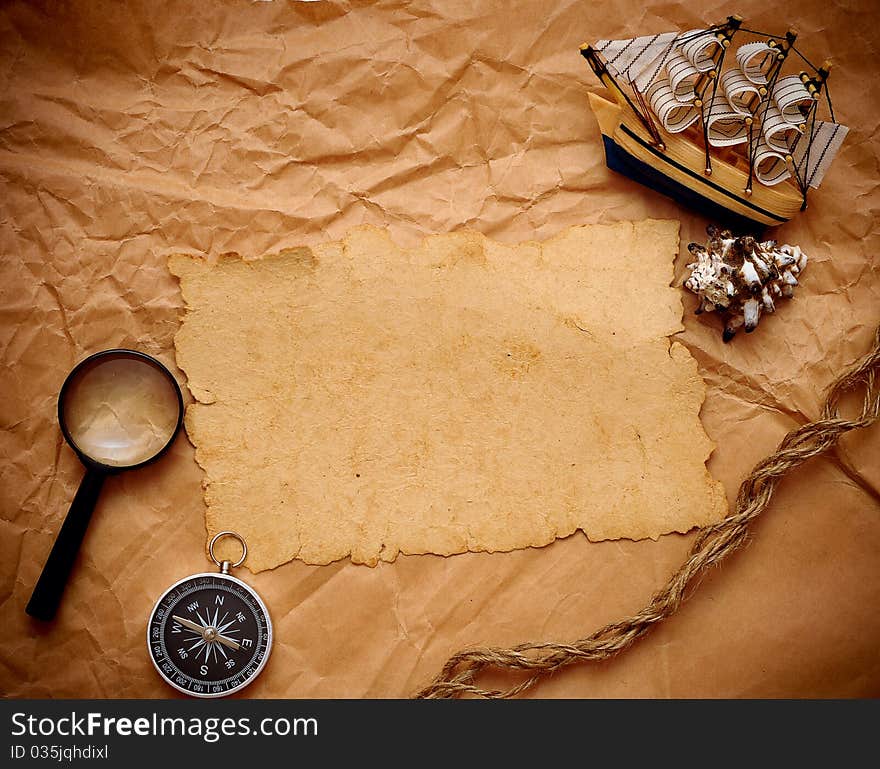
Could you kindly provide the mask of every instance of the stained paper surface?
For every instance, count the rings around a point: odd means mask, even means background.
[[[715,447],[707,463],[732,504],[742,478],[794,427],[818,416],[823,390],[839,370],[867,350],[880,317],[880,184],[880,78],[880,27],[874,0],[794,0],[790,3],[569,0],[265,3],[201,0],[39,3],[11,0],[0,5],[0,693],[8,697],[181,697],[157,676],[143,641],[148,614],[167,586],[189,574],[209,570],[201,470],[184,432],[157,463],[107,480],[54,625],[31,622],[23,611],[84,471],[57,427],[57,396],[74,364],[100,349],[135,346],[170,365],[189,398],[172,343],[185,310],[178,280],[166,269],[169,255],[271,254],[341,239],[362,223],[386,229],[402,248],[415,248],[425,236],[473,229],[505,245],[548,240],[574,225],[663,218],[682,222],[673,286],[681,287],[691,241],[705,242],[705,218],[608,170],[588,94],[606,93],[577,50],[581,43],[696,28],[739,12],[749,28],[781,34],[794,25],[802,51],[814,64],[833,57],[830,83],[836,116],[852,130],[808,209],[771,236],[801,246],[811,259],[795,298],[749,334],[723,345],[718,318],[692,315],[697,298],[682,290],[684,330],[674,337],[692,353],[707,390],[699,418]],[[836,455],[813,461],[781,483],[743,550],[708,574],[683,609],[611,663],[561,670],[528,694],[537,697],[880,696],[880,428],[847,438]],[[245,697],[401,697],[425,685],[451,653],[464,647],[578,639],[639,609],[681,563],[695,534],[594,542],[579,533],[540,548],[453,556],[404,556],[370,569],[345,559],[323,567],[296,561],[258,574],[237,570],[265,598],[276,632],[272,657]]]
[[[248,538],[251,569],[271,568],[294,558],[321,565],[349,556],[356,563],[392,562],[399,554],[493,552],[543,545],[581,529],[592,539],[654,537],[715,521],[727,510],[723,489],[704,468],[712,447],[698,419],[705,389],[691,354],[666,336],[680,329],[680,290],[669,286],[678,242],[678,222],[652,221],[575,227],[546,242],[504,246],[474,232],[429,238],[418,249],[400,250],[381,229],[359,229],[340,242],[249,260],[226,256],[213,266],[198,257],[171,257],[188,310],[176,339],[177,359],[198,402],[188,408],[186,426],[205,472],[208,531],[235,530]]]

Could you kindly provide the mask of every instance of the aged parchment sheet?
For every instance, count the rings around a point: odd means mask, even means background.
[[[399,554],[493,552],[543,545],[581,529],[592,539],[645,538],[707,524],[727,512],[724,491],[704,467],[712,446],[697,416],[706,391],[690,353],[666,337],[681,329],[681,293],[670,285],[678,241],[678,222],[651,221],[573,227],[546,242],[505,246],[474,232],[432,237],[413,249],[399,249],[384,230],[361,227],[341,241],[247,261],[226,255],[213,265],[196,256],[173,256],[169,267],[179,277],[187,311],[176,340],[178,362],[197,401],[188,408],[186,427],[205,473],[208,531],[235,530],[248,538],[250,569],[263,570],[295,558],[321,565],[349,556],[360,564],[394,560]]]

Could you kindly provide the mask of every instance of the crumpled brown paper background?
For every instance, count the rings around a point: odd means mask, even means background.
[[[575,223],[680,217],[683,243],[702,239],[705,220],[607,171],[586,94],[600,86],[576,50],[583,41],[694,27],[739,11],[752,28],[777,30],[796,25],[804,52],[814,60],[834,55],[831,86],[839,119],[853,127],[844,149],[806,213],[776,231],[781,240],[800,244],[811,257],[801,290],[755,333],[723,346],[717,323],[689,315],[696,302],[688,295],[683,341],[695,356],[709,389],[701,418],[718,447],[708,465],[732,498],[742,477],[789,429],[817,415],[822,389],[840,368],[865,351],[880,317],[877,217],[880,34],[873,2],[794,1],[786,9],[752,0],[737,3],[408,3],[178,2],[10,4],[0,9],[0,506],[0,692],[6,696],[172,697],[147,660],[143,628],[154,601],[173,580],[207,568],[201,474],[184,436],[157,465],[112,479],[106,486],[56,623],[46,626],[30,621],[22,611],[83,472],[56,426],[55,400],[66,372],[86,354],[115,345],[141,348],[171,364],[182,299],[164,261],[170,252],[260,254],[343,236],[354,224],[386,225],[399,243],[414,244],[425,234],[472,228],[503,242],[544,239]],[[709,576],[681,612],[617,660],[558,673],[531,696],[849,696],[880,695],[880,430],[849,438],[837,456],[812,462],[786,479],[747,547]],[[246,696],[407,696],[461,645],[575,638],[640,607],[682,560],[693,535],[669,535],[657,541],[591,543],[579,534],[546,547],[505,554],[403,557],[372,570],[343,561],[323,568],[294,563],[247,578],[268,602],[278,634],[272,659]],[[683,277],[686,253],[676,261],[676,278]]]

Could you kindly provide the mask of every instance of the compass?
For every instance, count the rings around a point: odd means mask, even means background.
[[[188,695],[208,698],[225,696],[241,690],[254,680],[266,664],[272,645],[272,625],[267,609],[257,593],[245,583],[227,572],[243,563],[247,554],[246,541],[236,533],[225,531],[216,535],[210,542],[209,554],[221,571],[195,574],[176,582],[160,598],[153,609],[147,628],[147,645],[152,662],[163,679],[174,688]],[[223,536],[237,539],[242,548],[242,557],[235,563],[217,560],[213,547]]]

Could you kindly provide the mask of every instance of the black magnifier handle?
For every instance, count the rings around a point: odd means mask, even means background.
[[[67,581],[85,534],[106,475],[103,471],[93,468],[88,468],[82,480],[26,608],[27,614],[40,620],[48,621],[54,618]]]

